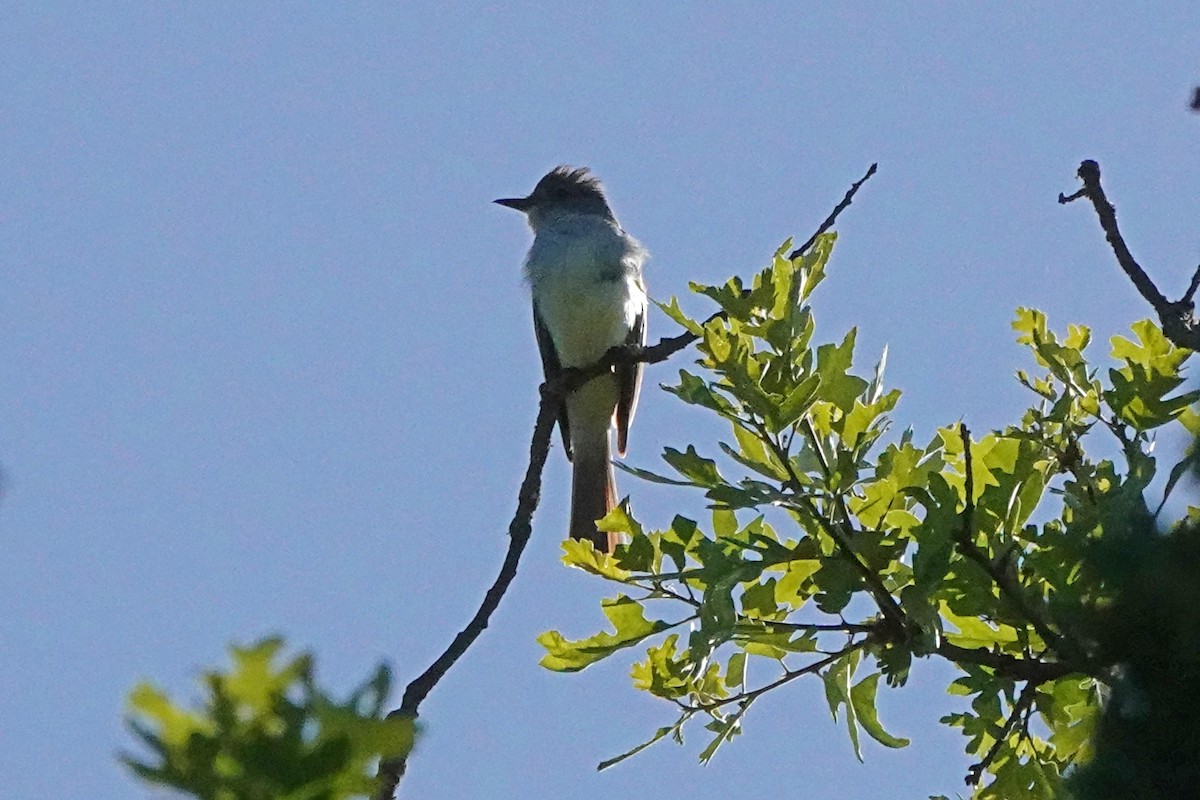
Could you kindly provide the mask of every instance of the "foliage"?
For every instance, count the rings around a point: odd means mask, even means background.
[[[1117,602],[1097,615],[1095,631],[1104,659],[1120,665],[1094,739],[1095,757],[1068,782],[1078,800],[1192,798],[1200,781],[1200,726],[1196,725],[1195,710],[1200,702],[1200,549],[1200,529],[1191,518],[1166,536],[1139,535],[1115,552],[1096,556],[1118,591]]]
[[[199,800],[337,800],[369,794],[374,787],[373,766],[378,759],[406,754],[412,747],[414,731],[412,720],[381,717],[391,683],[390,671],[382,665],[343,702],[336,702],[314,685],[312,657],[306,653],[276,666],[284,642],[271,637],[247,648],[231,647],[234,665],[228,672],[208,671],[202,678],[206,696],[200,709],[190,709],[176,703],[160,690],[145,684],[135,687],[129,698],[131,713],[126,723],[153,755],[145,760],[125,754],[121,760],[145,782],[170,787]]]
[[[718,304],[720,312],[704,322],[687,316],[674,299],[661,308],[698,339],[699,370],[681,370],[673,395],[728,421],[731,436],[714,447],[667,448],[662,457],[674,475],[627,468],[644,479],[700,489],[711,504],[711,520],[676,518],[663,530],[647,530],[622,506],[601,523],[627,537],[614,556],[599,555],[587,544],[567,543],[565,562],[621,585],[621,594],[603,609],[615,630],[573,642],[555,631],[542,635],[547,668],[572,672],[629,647],[645,648],[633,671],[634,686],[674,705],[678,715],[643,744],[600,765],[609,766],[668,736],[680,741],[689,722],[703,721],[711,738],[699,757],[704,763],[737,734],[751,705],[803,675],[821,676],[831,713],[845,723],[857,756],[862,733],[890,748],[908,744],[887,730],[875,710],[879,688],[902,686],[918,658],[947,658],[960,672],[947,690],[970,701],[965,710],[943,716],[943,723],[961,730],[975,765],[967,777],[978,798],[1051,798],[1064,791],[1064,774],[1088,758],[1105,682],[1112,682],[1120,655],[1104,645],[1100,612],[1112,605],[1119,583],[1097,548],[1120,554],[1128,541],[1151,541],[1160,503],[1152,510],[1144,497],[1157,471],[1154,434],[1168,425],[1200,432],[1195,392],[1179,392],[1187,352],[1170,344],[1151,321],[1135,324],[1132,337],[1112,339],[1113,367],[1104,374],[1089,362],[1090,331],[1074,324],[1060,337],[1037,310],[1019,309],[1013,326],[1038,368],[1017,373],[1033,402],[1017,423],[973,439],[962,425],[945,426],[923,445],[911,430],[888,436],[899,393],[883,384],[884,358],[868,376],[852,372],[856,330],[832,343],[815,343],[811,295],[824,276],[836,235],[826,233],[804,255],[789,259],[787,243],[747,289],[738,277],[721,286],[690,287]],[[1162,502],[1191,465],[1187,457],[1168,472]]]

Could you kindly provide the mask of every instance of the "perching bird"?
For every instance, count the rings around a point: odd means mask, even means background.
[[[646,343],[647,296],[641,270],[648,254],[637,241],[621,228],[606,200],[601,183],[587,169],[558,166],[541,179],[528,197],[494,201],[524,213],[535,237],[525,261],[525,273],[531,287],[535,332],[547,380],[556,377],[564,367],[586,367],[598,361],[614,346]],[[617,535],[599,531],[594,523],[617,504],[610,450],[610,427],[617,427],[617,452],[624,456],[639,392],[643,365],[621,365],[587,383],[567,397],[558,421],[567,455],[573,464],[570,537],[591,540],[599,551],[611,553],[617,544]]]

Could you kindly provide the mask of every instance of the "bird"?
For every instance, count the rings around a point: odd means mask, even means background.
[[[587,168],[562,165],[545,174],[527,197],[498,199],[493,202],[523,213],[535,236],[524,262],[524,274],[530,288],[535,334],[546,379],[551,382],[567,368],[583,368],[598,362],[613,346],[645,345],[648,298],[642,271],[649,254],[641,244],[621,227],[607,200],[601,181]],[[566,396],[557,421],[567,456],[573,468],[569,538],[591,541],[597,551],[611,554],[619,542],[619,534],[597,530],[596,521],[617,506],[617,497],[611,455],[611,428],[616,428],[616,452],[624,457],[640,390],[643,368],[641,363],[617,364]]]

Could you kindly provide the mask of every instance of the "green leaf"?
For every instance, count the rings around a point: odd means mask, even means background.
[[[627,543],[619,546],[615,555],[615,559],[619,568],[629,572],[644,572],[657,571],[659,562],[657,551],[651,538],[640,531],[634,534]]]
[[[1157,325],[1148,320],[1142,320],[1132,326],[1138,342],[1118,336],[1112,338],[1112,356],[1126,363],[1123,368],[1108,371],[1113,388],[1105,392],[1105,398],[1120,418],[1137,430],[1144,431],[1158,427],[1184,414],[1188,406],[1200,398],[1200,393],[1192,392],[1168,398],[1168,394],[1176,390],[1184,381],[1179,369],[1191,354],[1190,350],[1177,347],[1168,340]]]
[[[793,559],[786,564],[786,570],[778,582],[776,590],[776,596],[780,601],[785,602],[794,610],[803,606],[807,600],[816,589],[811,579],[822,567],[821,561],[817,559]]]
[[[554,671],[565,672],[579,671],[619,650],[636,644],[649,636],[669,628],[669,624],[661,620],[647,621],[642,604],[624,595],[602,601],[602,610],[614,627],[614,633],[602,632],[582,640],[570,641],[556,631],[547,631],[536,639],[546,649],[547,653],[540,661],[541,666]]]
[[[787,480],[786,474],[772,454],[768,453],[761,441],[755,440],[757,446],[743,444],[739,435],[740,450],[736,450],[723,442],[718,443],[722,450],[731,458],[751,470],[774,481],[781,482]],[[735,433],[742,430],[735,426]],[[747,438],[751,435],[743,433]]]
[[[958,629],[958,633],[946,632],[946,639],[962,647],[988,649],[1010,645],[1018,641],[1018,633],[1011,625],[987,621],[978,617],[956,613],[947,601],[943,601],[941,610],[944,620]]]
[[[868,387],[868,382],[861,378],[847,373],[853,363],[853,353],[857,329],[851,328],[840,345],[826,344],[819,347],[817,351],[817,374],[820,379],[819,398],[832,403],[843,411],[848,411],[853,407],[854,401],[860,397]]]
[[[631,672],[635,687],[662,698],[674,699],[687,695],[691,686],[691,675],[695,666],[689,652],[678,653],[676,648],[679,637],[676,633],[665,638],[661,645],[648,647],[646,660],[634,665]]]
[[[792,262],[797,268],[799,274],[794,278],[799,284],[798,301],[803,302],[807,301],[815,289],[825,279],[825,268],[831,255],[834,244],[837,238],[837,233],[831,231],[818,236],[808,251]]]
[[[741,613],[754,619],[767,620],[781,619],[786,612],[778,606],[775,595],[777,582],[776,578],[772,577],[761,583],[752,583],[744,588],[741,597]]]
[[[581,569],[586,572],[615,581],[625,581],[629,576],[628,571],[620,565],[614,557],[604,552],[596,550],[594,544],[591,540],[583,540],[567,539],[562,542],[561,546],[564,553],[562,559],[564,565]]]
[[[835,662],[822,674],[827,702],[834,720],[836,721],[840,707],[845,706],[847,727],[856,758],[862,761],[855,707],[851,699],[851,681],[859,659],[859,651],[853,651]]]
[[[670,558],[678,571],[683,571],[687,565],[687,554],[704,538],[695,521],[676,515],[672,521],[670,528],[662,533],[659,546],[664,556]]]
[[[838,554],[821,557],[821,568],[814,576],[814,581],[819,590],[815,599],[818,607],[825,613],[836,615],[841,613],[849,603],[854,593],[860,586],[860,577],[856,570],[847,562],[846,558]]]
[[[614,461],[614,466],[625,472],[648,482],[668,485],[681,486],[694,486],[693,482],[685,480],[681,480],[668,477],[641,468],[633,467],[619,461]]]
[[[145,685],[136,688],[130,698],[129,728],[152,752],[149,761],[122,754],[121,761],[142,781],[174,789],[173,793],[205,800],[234,797],[246,800],[304,799],[343,800],[370,793],[378,760],[403,755],[410,751],[417,731],[413,719],[381,717],[391,673],[382,665],[344,701],[335,701],[315,686],[312,657],[306,653],[277,664],[284,641],[271,636],[248,647],[231,647],[233,666],[228,670],[210,670],[202,676],[205,695],[201,707],[186,711],[161,692]]]
[[[1171,471],[1167,482],[1164,488],[1161,501],[1154,513],[1155,518],[1159,514],[1179,480],[1185,474],[1196,468],[1200,461],[1200,450],[1193,448],[1184,458],[1175,464]]]
[[[648,740],[617,756],[601,762],[597,766],[597,771],[601,771],[613,766],[642,751],[669,735],[673,734],[681,740],[680,734],[683,726],[692,715],[692,712],[686,712],[672,725],[658,728],[653,736]]]
[[[695,485],[706,487],[712,487],[724,482],[717,469],[715,461],[703,457],[698,454],[694,446],[690,445],[684,453],[669,447],[664,448],[663,459],[682,475],[690,480]]]
[[[800,419],[807,411],[816,395],[821,379],[819,375],[812,375],[799,383],[780,404],[777,412],[774,416],[770,429],[772,433],[776,433],[792,425]]]
[[[665,390],[675,395],[687,403],[710,409],[728,417],[736,417],[736,410],[734,406],[727,398],[715,391],[711,385],[700,378],[684,370],[680,370],[680,383],[676,386],[663,386]]]
[[[653,301],[668,317],[684,328],[689,332],[697,336],[701,335],[702,329],[701,324],[684,313],[679,306],[677,298],[673,297],[665,304],[657,301]]]
[[[712,513],[714,534],[718,537],[729,538],[735,536],[738,530],[738,524],[736,515],[731,509],[718,507],[714,509]]]
[[[716,301],[731,319],[743,321],[748,319],[753,309],[753,304],[743,291],[743,285],[740,277],[734,276],[722,286],[712,286],[695,283],[689,283],[690,290],[696,293],[704,295]]]
[[[850,690],[850,700],[856,714],[858,722],[869,735],[881,744],[890,748],[900,748],[905,747],[911,742],[906,738],[896,737],[886,732],[879,721],[875,701],[880,673],[874,673],[861,681]]]
[[[749,701],[740,705],[737,711],[722,718],[716,718],[705,727],[716,734],[710,742],[699,755],[700,764],[708,764],[719,747],[741,732],[740,721],[749,705]]]
[[[725,682],[728,687],[739,687],[744,685],[746,677],[747,654],[743,651],[738,651],[731,656],[727,664]]]
[[[887,421],[885,415],[895,407],[901,395],[900,390],[892,390],[870,403],[864,403],[860,400],[854,400],[852,407],[845,416],[842,429],[842,438],[847,447],[855,448],[865,440],[868,445],[877,437],[867,435],[873,431],[880,434],[883,430],[883,423]]]
[[[1191,354],[1189,350],[1177,347],[1167,339],[1158,325],[1149,319],[1144,319],[1132,324],[1131,329],[1138,338],[1137,343],[1120,336],[1112,336],[1112,357],[1143,368],[1148,374],[1174,375]]]
[[[929,594],[944,580],[949,570],[954,550],[952,534],[954,526],[959,523],[956,507],[957,495],[952,498],[941,497],[942,503],[932,509],[927,507],[924,521],[914,529],[914,537],[918,543],[918,548],[913,557],[913,574],[916,587],[923,594]],[[946,486],[945,481],[939,481],[942,487]]]
[[[186,710],[175,705],[165,693],[149,684],[141,683],[136,686],[128,697],[128,705],[135,719],[139,718],[152,723],[158,732],[156,737],[166,748],[183,746],[194,733],[212,733],[213,725],[201,715]]]

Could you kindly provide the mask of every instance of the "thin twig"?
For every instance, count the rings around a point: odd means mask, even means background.
[[[805,509],[837,544],[840,552],[860,574],[867,585],[868,590],[895,633],[901,633],[907,629],[907,618],[903,610],[886,587],[877,573],[864,561],[853,547],[850,536],[854,531],[844,500],[839,496],[836,503],[842,519],[832,522],[819,513],[811,499],[802,493],[802,486],[789,458],[783,456],[778,445],[760,427],[760,435],[769,443],[777,458],[781,460],[789,476],[789,480]],[[818,444],[817,436],[809,420],[803,421],[805,435],[822,468],[826,481],[832,477],[832,470]]]
[[[1108,200],[1101,183],[1099,165],[1093,160],[1084,160],[1076,172],[1084,186],[1070,196],[1059,193],[1059,204],[1065,204],[1086,197],[1092,204],[1108,242],[1118,262],[1145,300],[1151,304],[1158,316],[1165,336],[1178,346],[1193,350],[1200,350],[1200,324],[1193,315],[1193,297],[1200,280],[1200,267],[1193,277],[1189,288],[1179,302],[1168,301],[1132,255],[1118,227],[1115,209]]]
[[[761,695],[804,675],[813,674],[848,654],[866,646],[870,639],[863,639],[858,642],[852,643],[822,659],[795,670],[786,671],[782,677],[757,689],[740,693],[711,703],[690,704],[680,701],[675,701],[680,708],[689,711],[712,711],[733,703],[752,701]]]
[[[965,556],[976,563],[991,579],[1015,607],[1023,618],[1028,620],[1045,643],[1065,661],[1082,660],[1078,651],[1066,638],[1054,631],[1043,617],[1040,609],[1035,609],[1028,601],[1018,579],[1001,564],[997,564],[975,543],[975,505],[970,433],[965,423],[960,423],[960,434],[964,449],[965,471],[965,505],[961,526],[955,537],[957,545]]]
[[[850,186],[843,198],[807,241],[789,255],[789,260],[793,260],[807,252],[815,242],[819,236],[831,228],[840,214],[852,203],[853,198],[863,184],[874,175],[878,167],[878,163],[872,163],[864,176]]]
[[[1000,733],[996,736],[993,744],[981,761],[969,768],[965,781],[969,785],[973,786],[979,783],[985,770],[993,762],[1010,733],[1020,717],[1031,707],[1036,691],[1036,685],[1032,683],[1027,683],[1013,707]]]
[[[854,634],[861,633],[872,633],[879,629],[879,624],[847,623],[802,623],[767,620],[739,615],[739,624],[760,625],[769,628],[806,632],[837,632]]]
[[[676,336],[663,338],[655,345],[648,347],[630,345],[614,348],[597,364],[586,369],[586,374],[591,377],[601,374],[617,363],[641,362],[646,363],[657,363],[663,361],[699,339],[698,335],[686,331]],[[878,167],[877,163],[873,163],[859,180],[853,183],[839,203],[806,242],[792,252],[788,258],[793,260],[805,254],[813,245],[819,237],[833,226],[840,215],[852,202],[854,197],[864,183],[874,175]],[[717,312],[709,320],[724,318],[725,312]]]
[[[562,395],[544,387],[530,446],[530,460],[519,492],[517,509],[509,525],[509,546],[500,572],[471,621],[454,639],[448,648],[419,676],[406,687],[400,707],[388,714],[389,719],[397,717],[415,719],[418,715],[418,707],[434,687],[484,630],[516,574],[521,555],[530,538],[532,518],[540,499],[541,474],[548,455],[553,427],[558,415]],[[396,786],[406,769],[406,757],[382,761],[379,770],[379,785],[376,800],[390,800],[394,795]]]
[[[1198,288],[1200,288],[1200,266],[1198,266],[1185,293],[1180,302],[1182,304],[1193,304],[1193,298]]]

